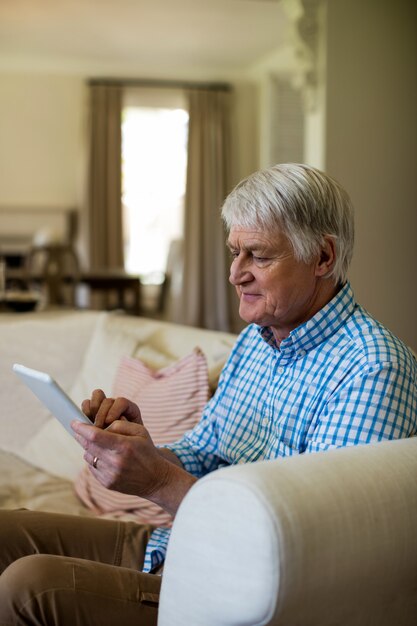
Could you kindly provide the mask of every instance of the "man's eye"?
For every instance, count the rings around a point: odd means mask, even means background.
[[[267,257],[253,256],[254,261],[258,263],[260,263],[267,262],[269,259]]]

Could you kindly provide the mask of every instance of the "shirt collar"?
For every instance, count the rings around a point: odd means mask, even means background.
[[[353,292],[349,282],[348,281],[330,302],[328,303],[309,320],[293,330],[288,337],[283,340],[279,347],[281,354],[290,357],[295,353],[300,356],[304,356],[309,351],[313,349],[338,331],[339,329],[351,315],[355,307],[355,302]],[[263,339],[270,345],[277,348],[272,331],[269,327],[260,327],[259,331]]]

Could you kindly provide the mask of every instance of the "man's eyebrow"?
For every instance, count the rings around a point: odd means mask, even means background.
[[[234,245],[233,244],[230,240],[227,240],[226,243],[226,245],[229,250],[236,249],[236,246]]]
[[[233,250],[240,249],[247,252],[265,252],[268,250],[268,246],[262,242],[252,241],[254,242],[249,241],[239,245],[238,243],[234,244],[229,240],[227,240],[226,244],[229,250]]]

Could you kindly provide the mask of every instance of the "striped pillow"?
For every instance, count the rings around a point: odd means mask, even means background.
[[[124,357],[119,364],[113,384],[112,395],[126,397],[137,403],[141,410],[143,421],[155,444],[162,444],[172,442],[178,439],[188,430],[192,429],[198,421],[209,396],[208,371],[206,359],[200,349],[196,348],[192,353],[172,365],[158,371],[153,371],[138,359]],[[158,526],[171,526],[172,517],[157,505],[142,498],[107,489],[98,482],[86,465],[78,475],[74,484],[76,492],[85,505],[98,515],[133,518],[137,522],[151,524]]]

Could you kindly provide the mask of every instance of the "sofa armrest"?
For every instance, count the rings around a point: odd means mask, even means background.
[[[158,626],[200,626],[290,625],[316,626],[377,624],[381,626],[417,624],[417,543],[415,538],[417,525],[417,438],[379,443],[222,469],[197,482],[182,503],[175,520],[163,575]]]

